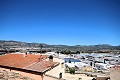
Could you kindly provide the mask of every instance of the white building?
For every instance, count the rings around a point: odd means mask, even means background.
[[[110,80],[120,80],[120,66],[114,66],[110,68]]]

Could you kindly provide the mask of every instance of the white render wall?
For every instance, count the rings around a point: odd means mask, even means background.
[[[120,68],[118,69],[111,68],[110,71],[110,80],[120,80]]]

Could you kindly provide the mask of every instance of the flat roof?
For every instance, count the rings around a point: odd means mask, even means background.
[[[73,62],[82,62],[78,59],[70,58],[64,58],[65,62],[70,62],[68,61]]]

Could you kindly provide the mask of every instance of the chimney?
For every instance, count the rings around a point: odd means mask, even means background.
[[[23,57],[27,57],[27,53],[26,51],[23,55]]]

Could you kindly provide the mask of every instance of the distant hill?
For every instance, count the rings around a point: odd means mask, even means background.
[[[96,52],[101,51],[120,51],[120,45],[118,46],[114,46],[107,44],[92,45],[87,46],[89,45],[77,45],[73,46],[63,45],[52,45],[41,43],[30,43],[18,41],[12,41],[0,40],[0,49],[4,49],[17,48],[40,48],[40,45],[42,45],[42,48],[45,49],[49,49],[58,51],[62,51],[65,50],[63,51],[67,50],[74,51],[78,51],[83,52],[81,51],[85,52],[89,52],[98,51]]]

